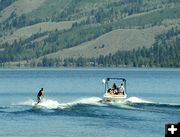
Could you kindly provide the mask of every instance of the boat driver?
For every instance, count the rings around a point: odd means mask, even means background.
[[[119,93],[118,90],[118,89],[115,83],[114,83],[111,89],[111,92],[109,93],[116,95]]]

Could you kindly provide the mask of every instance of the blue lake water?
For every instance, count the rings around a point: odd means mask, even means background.
[[[168,122],[176,122],[180,121],[180,69],[0,69],[0,136],[38,136],[48,137],[52,136],[67,137],[164,137],[164,125]],[[114,103],[108,104],[100,103],[104,92],[104,86],[101,81],[107,77],[121,77],[126,78],[127,82],[128,103]],[[36,107],[34,104],[36,100],[36,96],[38,91],[42,86],[45,90],[46,95],[41,107]]]

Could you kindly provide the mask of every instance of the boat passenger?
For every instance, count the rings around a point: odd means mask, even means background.
[[[121,84],[119,88],[120,94],[121,92],[124,96],[125,89],[122,83]]]
[[[113,93],[114,95],[118,95],[119,93],[118,87],[117,87],[115,83],[114,83],[112,87]]]

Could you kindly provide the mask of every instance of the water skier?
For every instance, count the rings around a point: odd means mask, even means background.
[[[37,96],[37,104],[41,102],[42,98],[43,96],[44,98],[45,92],[44,94],[44,90],[45,89],[41,88],[38,93]]]

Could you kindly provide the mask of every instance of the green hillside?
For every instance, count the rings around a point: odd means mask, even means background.
[[[17,16],[22,16],[20,15],[26,14],[30,12],[31,12],[39,7],[42,3],[46,1],[47,0],[11,0],[11,4],[7,7],[2,10],[0,14],[0,22],[6,21],[9,17],[10,18],[13,14]]]
[[[7,2],[0,1],[0,62],[2,66],[7,64],[12,65],[16,64],[29,65],[41,65],[44,58],[55,60],[61,64],[62,66],[67,58],[76,59],[81,57],[86,58],[99,58],[101,55],[106,56],[110,54],[115,54],[118,50],[123,52],[130,51],[145,47],[146,48],[151,48],[156,41],[156,36],[167,32],[174,28],[179,28],[180,26],[179,22],[180,18],[180,4],[179,0],[173,0],[169,1],[165,0],[136,0],[134,1],[128,0],[52,0],[54,1],[47,0],[7,0]],[[174,33],[175,37],[179,38],[179,34]]]
[[[165,26],[161,26],[157,27],[158,26],[150,28],[142,29],[118,29],[105,34],[97,38],[87,42],[85,42],[77,46],[71,48],[60,50],[57,52],[46,56],[46,57],[53,58],[67,58],[71,57],[75,58],[82,57],[97,57],[100,55],[107,55],[110,53],[112,53],[113,54],[119,50],[123,51],[126,50],[131,50],[135,48],[143,47],[147,47],[147,48],[152,46],[155,40],[155,36],[171,28],[172,27],[166,28]]]
[[[3,37],[1,37],[0,42],[3,43],[7,43],[5,42],[12,43],[14,42],[14,40],[19,41],[20,39],[23,40],[28,38],[35,34],[40,33],[48,32],[58,30],[70,29],[73,26],[71,25],[77,21],[63,21],[61,22],[46,22],[38,23],[34,25],[28,26],[18,29],[14,32],[13,33],[13,34]]]

